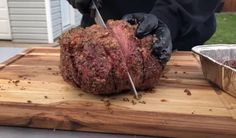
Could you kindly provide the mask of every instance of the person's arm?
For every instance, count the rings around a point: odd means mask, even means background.
[[[190,31],[195,28],[200,24],[205,22],[205,21],[209,19],[209,17],[213,15],[221,0],[157,0],[153,8],[150,13],[155,15],[161,20],[169,27],[173,41],[178,35],[183,36],[187,34]]]
[[[66,0],[68,1],[71,6],[72,4],[72,7],[77,9],[81,12],[79,13],[85,14],[89,14],[89,5],[91,1],[92,0]]]

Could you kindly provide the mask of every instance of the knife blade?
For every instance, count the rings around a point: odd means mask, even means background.
[[[98,9],[94,1],[95,0],[92,0],[92,5],[91,9],[95,10],[95,22],[100,25],[105,27],[106,29],[107,27]]]
[[[98,9],[94,1],[95,0],[92,0],[92,5],[91,9],[94,10],[95,10],[95,22],[100,25],[105,27],[106,29],[107,27]],[[138,99],[139,97],[135,86],[132,78],[128,70],[127,69],[127,73],[129,80],[129,81],[131,85],[131,86],[136,98]],[[124,54],[121,52],[124,58],[125,60]]]

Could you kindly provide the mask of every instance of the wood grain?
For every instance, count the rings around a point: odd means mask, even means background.
[[[0,125],[17,126],[42,128],[97,132],[114,133],[143,135],[177,137],[236,137],[236,99],[210,84],[204,79],[199,62],[199,59],[190,52],[175,52],[167,66],[158,85],[153,91],[139,92],[143,95],[141,100],[134,99],[132,93],[129,92],[118,95],[113,95],[108,97],[91,95],[71,86],[64,82],[59,73],[59,49],[55,48],[35,48],[29,50],[23,54],[20,54],[9,61],[5,62],[5,66],[0,69]],[[187,88],[190,92],[186,93]],[[18,83],[13,83],[18,80]]]
[[[224,9],[223,7],[224,12],[235,12],[236,10],[236,1],[234,0],[224,0]]]

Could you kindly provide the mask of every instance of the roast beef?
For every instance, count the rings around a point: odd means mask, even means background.
[[[131,86],[127,74],[127,70],[129,71],[135,85],[138,90],[143,90],[155,87],[160,77],[163,68],[160,63],[151,53],[150,47],[151,47],[156,38],[151,35],[147,36],[142,39],[135,38],[135,32],[136,26],[130,24],[121,20],[114,21],[110,19],[107,23],[108,29],[98,25],[93,25],[84,29],[85,28],[75,28],[63,34],[60,39],[61,53],[60,58],[61,56],[60,67],[61,73],[64,80],[81,89],[86,92],[97,94],[111,94],[131,90]]]

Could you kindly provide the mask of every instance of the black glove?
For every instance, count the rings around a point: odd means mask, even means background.
[[[172,42],[171,35],[169,29],[166,24],[159,20],[156,16],[152,14],[140,13],[136,13],[132,14],[127,14],[122,18],[131,24],[138,24],[138,26],[136,32],[136,37],[141,38],[142,38],[147,35],[151,34],[157,37],[159,39],[155,41],[153,46],[151,47],[152,51],[152,54],[158,59],[159,59],[162,64],[166,64],[166,62],[168,62],[170,58],[172,50]]]
[[[72,6],[74,8],[78,9],[81,13],[82,14],[90,14],[90,9],[92,1],[93,0],[67,0]],[[101,7],[102,0],[94,0],[94,1],[98,8]]]

